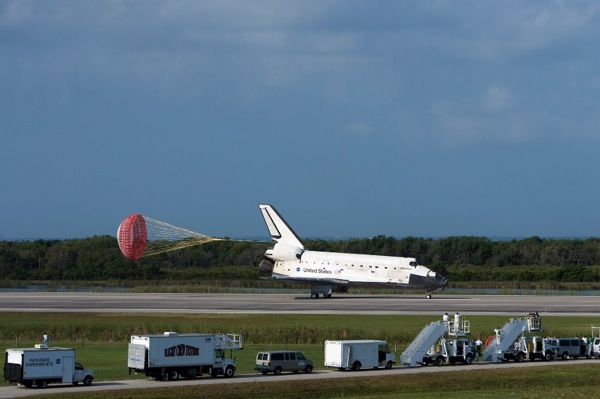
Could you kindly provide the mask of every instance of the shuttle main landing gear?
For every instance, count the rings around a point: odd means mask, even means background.
[[[323,298],[331,298],[332,294],[332,286],[324,285],[312,285],[311,288],[311,298],[313,299],[317,299],[319,298],[319,294],[323,294]]]

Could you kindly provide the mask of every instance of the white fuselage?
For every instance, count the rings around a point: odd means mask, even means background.
[[[273,277],[305,279],[328,279],[345,280],[351,283],[382,284],[408,284],[411,273],[424,277],[435,276],[434,272],[423,266],[417,265],[416,260],[412,258],[357,254],[337,253],[314,251],[305,251],[302,255],[300,260],[294,260],[276,261],[273,270]]]

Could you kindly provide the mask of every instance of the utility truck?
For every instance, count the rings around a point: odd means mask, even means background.
[[[137,335],[131,336],[128,348],[128,362],[129,372],[144,373],[146,376],[161,380],[175,380],[180,377],[187,378],[194,378],[206,373],[214,377],[221,375],[228,378],[234,376],[236,368],[233,357],[226,357],[226,350],[243,349],[243,336],[234,334],[179,334],[175,332],[165,332],[164,334],[144,335]]]
[[[395,354],[391,351],[387,342],[378,340],[343,340],[341,341],[325,341],[324,365],[327,367],[333,367],[342,370],[350,369],[354,371],[370,367],[375,368],[384,367],[389,370],[396,362]]]
[[[450,339],[442,338],[437,345],[434,345],[423,358],[423,365],[434,364],[441,367],[445,362],[453,365],[456,363],[462,363],[468,365],[472,364],[476,356],[475,348],[470,339]]]
[[[50,383],[71,383],[76,386],[80,381],[87,386],[91,385],[94,378],[93,370],[85,369],[80,363],[75,361],[75,350],[71,348],[51,347],[44,345],[36,345],[35,348],[16,348],[6,349],[5,355],[4,374],[5,381],[18,383],[29,388],[35,386],[39,388],[44,388]]]
[[[521,336],[511,347],[504,352],[504,358],[500,361],[505,361],[512,360],[519,363],[525,359],[533,360],[537,359],[550,360],[554,359],[555,355],[554,350],[548,346],[546,340],[540,336]]]

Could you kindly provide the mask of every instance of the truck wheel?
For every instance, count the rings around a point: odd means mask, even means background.
[[[312,373],[313,367],[311,365],[307,365],[304,371],[306,371],[304,372],[308,374]]]
[[[444,360],[443,357],[439,356],[441,357],[437,357],[435,361],[435,365],[438,366],[442,366],[444,364]]]
[[[264,370],[260,372],[264,375],[267,375],[268,373],[268,371]]]
[[[564,352],[561,357],[563,361],[564,360],[568,360],[568,356],[569,357],[567,352]]]
[[[544,355],[544,360],[549,361],[553,359],[552,353],[550,352],[546,352]]]
[[[224,377],[226,378],[230,378],[234,376],[235,371],[232,366],[227,366],[224,372]]]
[[[167,380],[171,381],[179,379],[178,378],[178,372],[176,371],[169,371],[167,374]]]
[[[280,375],[282,371],[281,366],[280,368],[279,366],[275,368],[274,371],[274,375]]]
[[[522,362],[524,359],[524,354],[520,352],[520,353],[517,354],[515,358],[515,362]]]
[[[90,386],[92,384],[93,378],[90,376],[86,376],[83,381],[83,384],[86,386]]]
[[[359,371],[361,367],[361,366],[360,362],[357,361],[353,363],[351,370],[354,371]]]
[[[47,381],[43,380],[39,380],[41,381],[37,381],[36,384],[37,387],[43,389],[47,387]]]
[[[472,356],[468,355],[465,358],[464,363],[467,365],[471,365],[473,360]]]
[[[319,298],[319,294],[317,293],[311,293],[311,298],[313,299],[317,299]]]
[[[386,368],[385,366],[386,369],[391,369],[393,367],[393,363],[390,361],[389,360],[386,364]]]

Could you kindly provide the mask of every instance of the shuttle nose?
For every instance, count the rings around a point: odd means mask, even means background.
[[[447,279],[443,276],[437,272],[435,280],[435,284],[437,288],[443,288],[447,286],[448,284],[448,283]]]

